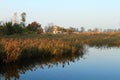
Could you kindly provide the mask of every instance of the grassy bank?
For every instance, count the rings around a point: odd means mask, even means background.
[[[0,61],[3,62],[16,62],[18,60],[22,59],[26,59],[30,58],[32,59],[37,57],[42,58],[44,58],[54,56],[62,56],[71,54],[80,53],[83,48],[83,45],[86,45],[100,47],[104,46],[109,47],[119,47],[120,45],[120,33],[82,33],[78,34],[71,34],[55,35],[51,34],[33,35],[18,35],[4,36],[0,36]]]
[[[120,47],[120,33],[83,33],[79,35],[80,37],[79,36],[79,41],[83,43],[84,44],[86,44],[92,47],[94,46],[95,47]]]
[[[72,54],[78,53],[81,51],[79,50],[83,48],[83,47],[76,39],[75,41],[69,40],[56,39],[46,38],[24,38],[26,39],[20,38],[22,39],[18,38],[4,38],[0,39],[0,61],[8,63],[6,62],[14,62],[20,59],[26,59],[31,58],[31,59],[35,58],[39,56],[41,58],[55,56],[62,56]]]

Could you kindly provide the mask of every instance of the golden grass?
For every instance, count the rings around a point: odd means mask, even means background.
[[[31,35],[26,35],[26,38],[25,35],[21,37],[13,37],[15,36],[9,37],[1,37],[0,42],[0,61],[5,62],[14,62],[20,59],[35,58],[37,56],[44,58],[44,57],[57,56],[62,56],[71,54],[80,53],[81,50],[79,49],[83,49],[83,45],[88,45],[92,47],[93,46],[100,47],[104,46],[109,47],[119,47],[120,45],[120,33],[90,33],[86,32],[88,33],[71,34],[56,35],[48,34],[39,35],[35,35],[29,36]]]
[[[34,38],[30,39],[29,38],[25,39],[21,39],[9,38],[10,39],[6,38],[4,38],[0,40],[1,46],[2,49],[3,47],[1,54],[4,54],[4,57],[1,57],[4,59],[0,59],[4,61],[2,62],[12,62],[17,60],[18,59],[26,58],[30,58],[38,56],[44,57],[47,56],[59,56],[57,55],[61,56],[65,54],[71,54],[78,53],[81,46],[78,47],[77,45],[81,45],[77,42],[71,42],[71,40],[67,41],[63,41],[62,39],[43,39],[45,38],[41,39]],[[75,44],[73,45],[72,43],[73,43]]]

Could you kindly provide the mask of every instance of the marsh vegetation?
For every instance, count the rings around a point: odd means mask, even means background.
[[[119,47],[120,45],[120,33],[81,33],[79,34],[62,34],[56,35],[50,34],[34,35],[14,36],[5,36],[1,37],[0,42],[0,61],[6,63],[12,62],[16,62],[17,60],[26,59],[32,58],[32,59],[37,57],[42,58],[44,58],[54,56],[62,56],[74,54],[77,54],[81,52],[81,49],[83,49],[84,45],[88,45],[92,47],[94,46],[99,47]]]

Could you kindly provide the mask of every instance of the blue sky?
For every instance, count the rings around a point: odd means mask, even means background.
[[[19,16],[22,12],[26,12],[27,13],[27,17],[26,23],[29,23],[33,21],[36,21],[40,23],[44,26],[51,22],[57,25],[64,26],[62,27],[67,27],[71,26],[74,27],[78,27],[78,28],[82,26],[86,28],[86,29],[91,28],[93,28],[92,29],[96,27],[99,28],[119,28],[120,26],[120,0],[0,0],[0,21],[4,21],[12,19],[14,11],[15,12],[17,12],[20,20],[20,16]]]

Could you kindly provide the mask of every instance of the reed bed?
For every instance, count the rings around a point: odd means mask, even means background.
[[[84,43],[85,44],[86,44],[92,47],[92,46],[97,47],[105,47],[103,46],[110,47],[120,47],[120,33],[93,33],[95,34],[87,33],[82,33],[84,34],[80,34],[80,36],[79,41]]]
[[[45,38],[47,39],[41,38],[43,39],[37,38],[31,38],[33,39],[29,38],[31,39],[27,38],[25,39],[9,38],[3,38],[1,39],[0,40],[0,52],[1,50],[0,54],[1,58],[0,56],[0,61],[7,63],[10,62],[14,62],[20,59],[32,58],[30,59],[32,59],[39,56],[41,58],[53,56],[62,56],[76,53],[80,53],[79,52],[82,47],[82,45],[77,42],[79,41],[74,40],[76,41],[70,41],[72,40],[66,41],[64,39],[64,41],[61,39],[55,39]]]
[[[80,53],[84,46],[84,45],[88,45],[92,47],[104,47],[102,46],[109,47],[120,47],[120,33],[81,33],[79,34],[69,34],[55,35],[51,34],[33,35],[29,36],[31,35],[16,36],[12,35],[10,38],[10,36],[0,37],[0,61],[3,62],[7,63],[10,62],[14,62],[21,59],[25,59],[29,58],[33,59],[37,57],[42,58],[44,58],[54,56],[64,56],[66,55]]]

